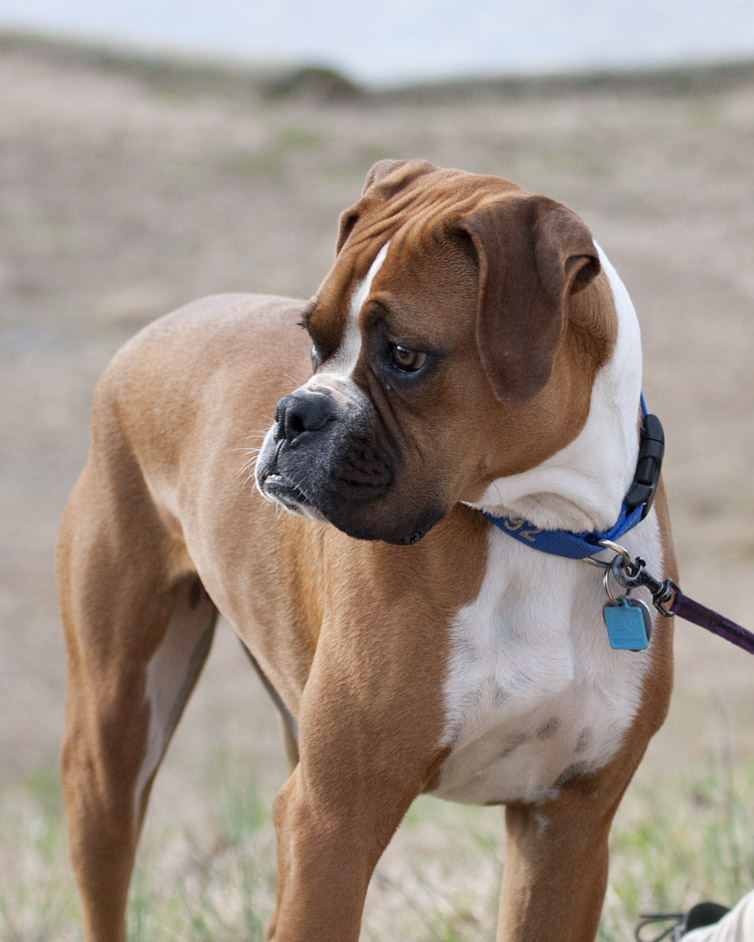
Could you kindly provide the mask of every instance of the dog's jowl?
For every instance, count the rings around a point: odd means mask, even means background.
[[[499,178],[437,168],[423,161],[382,161],[370,170],[361,198],[341,216],[335,263],[309,303],[277,297],[231,294],[198,301],[146,327],[115,356],[94,393],[91,455],[66,508],[58,549],[59,588],[68,650],[68,683],[63,771],[71,855],[89,942],[124,942],[127,889],[152,782],[205,658],[218,611],[236,628],[284,716],[290,773],[274,804],[278,851],[277,898],[265,937],[276,942],[356,942],[364,899],[373,868],[413,799],[423,791],[457,801],[506,806],[507,835],[498,934],[500,942],[589,942],[596,933],[606,881],[608,831],[619,800],[667,709],[671,671],[671,619],[656,619],[646,651],[612,651],[603,622],[602,571],[541,547],[535,534],[608,533],[620,517],[636,468],[642,422],[640,332],[627,291],[583,222],[565,206]],[[676,575],[662,486],[655,502],[619,541],[653,571]],[[253,480],[243,468],[258,450]]]

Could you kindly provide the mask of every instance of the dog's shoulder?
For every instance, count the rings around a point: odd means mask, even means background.
[[[248,433],[242,417],[271,413],[278,398],[283,395],[292,378],[305,379],[311,369],[309,339],[299,325],[305,302],[282,297],[247,294],[227,294],[207,297],[188,304],[148,324],[117,351],[100,378],[92,401],[93,420],[99,429],[109,428],[143,450],[145,439],[157,440],[161,451],[167,450],[173,437],[185,441],[191,427],[212,429],[219,436],[224,425],[236,423]]]
[[[280,296],[253,294],[229,293],[208,296],[188,303],[150,323],[125,345],[123,352],[125,358],[148,356],[154,351],[162,354],[166,345],[170,348],[172,360],[179,354],[203,358],[215,354],[225,357],[234,352],[243,353],[246,345],[269,341],[284,342],[294,340],[302,332],[299,325],[306,302]]]
[[[292,369],[292,359],[309,365],[310,342],[299,325],[306,302],[284,297],[252,294],[223,294],[210,296],[191,302],[149,323],[118,350],[101,377],[97,392],[107,398],[127,391],[134,396],[142,386],[148,386],[152,400],[157,386],[163,395],[172,395],[174,389],[185,385],[191,388],[205,386],[211,378],[236,370],[242,375],[253,376],[260,368],[274,372]]]

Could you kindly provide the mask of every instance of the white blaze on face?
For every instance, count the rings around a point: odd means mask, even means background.
[[[326,377],[330,376],[339,381],[350,378],[356,365],[361,351],[362,341],[359,317],[364,304],[370,295],[374,279],[385,261],[389,245],[389,240],[380,250],[362,281],[358,283],[352,294],[346,326],[338,349],[327,365],[327,369],[310,380],[307,386],[326,384]]]

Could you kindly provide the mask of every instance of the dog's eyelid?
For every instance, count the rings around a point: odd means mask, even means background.
[[[308,331],[310,322],[317,307],[317,299],[313,297],[307,304],[302,312],[301,317],[298,323],[301,327]]]
[[[403,327],[399,325],[401,320],[407,320],[396,317],[391,310],[385,303],[378,300],[372,300],[364,322],[364,328],[365,332],[377,331],[388,345],[392,347],[399,347],[419,353],[432,355],[436,352],[432,347]]]

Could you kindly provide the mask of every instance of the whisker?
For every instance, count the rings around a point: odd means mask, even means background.
[[[239,469],[239,477],[246,474],[245,484],[248,484],[253,477],[254,477],[256,465],[259,455],[259,451],[254,452],[256,453],[250,454],[248,458]]]
[[[226,449],[226,454],[246,453],[250,451],[260,451],[262,446],[261,445],[257,446],[246,446],[242,447],[230,448]]]

